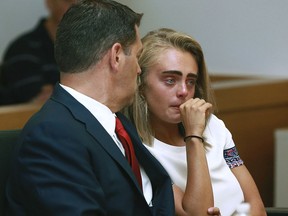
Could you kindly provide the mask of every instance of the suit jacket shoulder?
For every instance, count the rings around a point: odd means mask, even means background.
[[[85,213],[90,213],[96,215],[134,216],[163,215],[174,215],[174,207],[171,183],[165,171],[144,147],[138,137],[136,131],[129,123],[125,124],[129,129],[135,148],[136,154],[152,182],[153,188],[153,209],[149,207],[137,183],[129,165],[110,136],[90,112],[61,87],[57,86],[52,96],[38,113],[34,115],[24,128],[21,134],[7,190],[7,195],[11,212],[17,215],[27,214],[32,215],[81,215]],[[60,210],[65,206],[65,211]]]

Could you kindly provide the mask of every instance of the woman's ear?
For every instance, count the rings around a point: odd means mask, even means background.
[[[111,67],[115,70],[119,70],[118,69],[121,63],[123,56],[124,52],[123,54],[123,49],[121,44],[120,43],[116,43],[112,46],[111,50],[110,63]]]

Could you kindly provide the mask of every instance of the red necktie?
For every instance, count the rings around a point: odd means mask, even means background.
[[[141,189],[142,189],[142,183],[139,165],[138,161],[135,154],[133,145],[131,140],[128,134],[124,128],[120,120],[116,117],[116,133],[124,148],[126,157],[136,177]]]

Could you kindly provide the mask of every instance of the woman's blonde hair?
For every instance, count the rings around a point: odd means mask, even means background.
[[[142,71],[138,79],[138,91],[136,92],[133,104],[126,110],[128,115],[135,125],[140,136],[145,144],[152,145],[154,133],[149,120],[149,109],[146,102],[144,94],[143,94],[146,87],[146,78],[147,72],[153,65],[157,63],[159,54],[168,49],[175,48],[185,52],[189,52],[196,60],[198,67],[198,77],[196,82],[195,97],[201,98],[208,102],[212,103],[214,106],[214,98],[210,86],[210,79],[207,71],[203,53],[200,44],[189,35],[166,28],[162,28],[157,30],[149,32],[142,40],[143,46],[143,50],[138,62]],[[182,123],[179,124],[180,133],[185,137],[185,133]]]

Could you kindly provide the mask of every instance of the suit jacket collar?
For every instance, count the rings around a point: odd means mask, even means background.
[[[65,106],[72,114],[77,121],[81,122],[86,125],[86,129],[88,133],[92,135],[111,157],[125,170],[132,180],[137,188],[142,194],[142,192],[131,168],[127,161],[111,137],[95,117],[91,114],[89,110],[80,103],[71,95],[58,84],[56,84],[53,94],[51,99]],[[124,128],[127,123],[125,122]],[[129,132],[128,133],[130,136]]]
[[[142,143],[137,133],[136,129],[124,115],[118,112],[117,115],[130,136],[133,144],[136,156],[140,164],[144,169],[151,182],[153,190],[153,209],[157,209],[157,213],[154,215],[169,215],[174,212],[173,192],[172,191],[171,181],[168,174],[158,161],[151,154]],[[58,84],[56,84],[51,100],[61,104],[67,108],[72,114],[76,120],[86,125],[86,130],[105,150],[120,166],[128,175],[139,192],[142,193],[142,191],[130,166],[125,158],[117,146],[114,141],[94,116],[79,102]]]
[[[138,160],[142,167],[143,167],[151,182],[153,190],[153,207],[152,209],[153,215],[162,216],[175,215],[175,211],[174,202],[171,179],[166,171],[154,156],[149,152],[141,141],[139,137],[135,127],[131,124],[123,114],[117,112],[117,115],[120,119],[123,125],[130,136],[131,139],[134,146],[135,153]]]
[[[132,141],[137,159],[141,165],[145,170],[145,171],[149,177],[153,186],[158,186],[160,185],[169,178],[169,176],[162,166],[158,161],[146,148],[139,137],[135,127],[130,122],[122,113],[117,113],[118,118],[120,119],[125,129],[129,135]],[[154,171],[157,170],[157,172]]]

